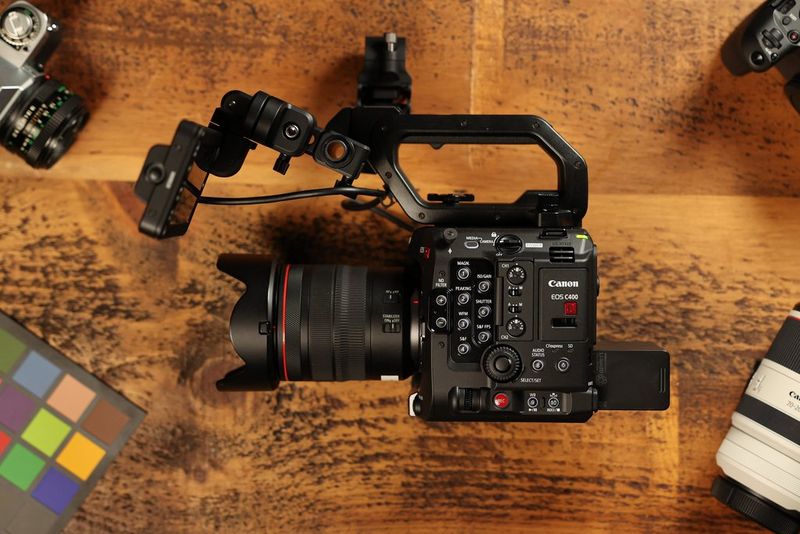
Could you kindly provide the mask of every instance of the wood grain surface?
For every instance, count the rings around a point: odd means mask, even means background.
[[[40,5],[61,20],[67,34],[48,69],[89,100],[93,118],[77,145],[53,170],[36,172],[8,153],[0,159],[0,308],[149,411],[148,417],[68,528],[67,532],[578,532],[750,532],[759,530],[709,497],[715,454],[754,362],[763,354],[796,298],[800,252],[795,228],[800,221],[798,118],[784,97],[778,73],[732,78],[721,66],[718,49],[729,32],[759,1],[654,0],[649,2],[464,0],[371,2],[207,1],[43,0]],[[238,363],[227,337],[227,318],[241,288],[213,267],[218,253],[260,252],[296,262],[356,262],[379,266],[402,261],[408,234],[369,214],[343,212],[333,199],[264,207],[201,207],[187,236],[167,242],[150,241],[135,230],[142,207],[130,189],[150,145],[169,142],[180,118],[206,122],[220,97],[229,89],[264,90],[311,110],[322,122],[353,101],[365,36],[391,30],[407,37],[416,113],[533,113],[547,118],[588,161],[592,191],[586,225],[599,247],[602,286],[598,332],[603,339],[655,341],[671,350],[673,406],[665,413],[599,413],[586,425],[424,423],[404,415],[408,383],[284,384],[273,393],[219,393],[214,381]],[[483,199],[513,199],[524,189],[554,184],[553,163],[531,150],[445,149],[430,161],[424,149],[410,146],[403,155],[414,180],[430,191],[470,190]],[[285,178],[271,172],[273,154],[263,149],[253,153],[240,177],[210,183],[211,194],[262,194],[331,184],[335,177],[309,162],[297,162]]]

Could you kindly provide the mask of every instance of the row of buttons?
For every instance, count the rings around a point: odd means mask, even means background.
[[[563,358],[557,362],[555,366],[556,370],[562,373],[566,373],[570,368],[571,365],[569,359]],[[534,359],[532,362],[531,367],[533,371],[539,372],[543,370],[545,366],[545,363],[543,359]]]
[[[461,281],[466,281],[470,279],[472,275],[471,269],[468,267],[460,267],[457,272],[457,278]],[[478,283],[477,288],[479,293],[487,293],[491,288],[491,282],[487,280],[482,280]]]
[[[493,403],[495,407],[502,410],[510,406],[511,400],[508,394],[500,392],[493,395]],[[561,405],[561,399],[556,395],[548,397],[546,402],[549,409],[558,409]],[[531,395],[526,402],[527,406],[531,409],[537,409],[540,403],[539,398],[535,395]]]

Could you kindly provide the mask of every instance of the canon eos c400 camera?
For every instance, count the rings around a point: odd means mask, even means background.
[[[63,83],[44,74],[43,65],[55,50],[60,40],[60,24],[26,1],[16,1],[5,9],[0,16],[0,137],[7,149],[23,158],[29,165],[39,168],[48,168],[55,164],[72,144],[88,118],[88,113],[82,99],[68,90]]]
[[[218,268],[246,283],[247,289],[231,315],[231,340],[246,364],[217,383],[221,390],[273,389],[287,380],[366,380],[414,378],[408,411],[427,420],[549,421],[587,421],[597,409],[667,409],[669,402],[669,358],[666,352],[650,344],[596,346],[597,261],[595,244],[580,223],[587,209],[588,181],[585,161],[543,118],[524,115],[414,115],[409,112],[411,81],[404,67],[405,41],[390,33],[381,38],[368,38],[365,67],[359,79],[359,105],[341,111],[322,129],[309,113],[261,91],[252,96],[236,91],[226,94],[208,127],[182,121],[171,145],[152,147],[135,189],[147,204],[139,230],[157,238],[184,234],[197,204],[252,204],[336,194],[349,196],[346,207],[390,215],[380,207],[395,200],[414,224],[406,270],[373,271],[359,266],[278,264],[263,256],[222,255]],[[467,194],[431,195],[423,201],[398,163],[398,146],[403,143],[444,144],[538,144],[555,160],[559,168],[558,191],[527,191],[513,204],[474,204]],[[207,173],[222,177],[235,174],[256,142],[280,152],[274,169],[285,173],[291,158],[305,154],[342,175],[333,188],[240,199],[202,197]],[[372,190],[351,185],[361,172],[378,174],[385,187]],[[354,200],[359,196],[375,197],[368,201]]]

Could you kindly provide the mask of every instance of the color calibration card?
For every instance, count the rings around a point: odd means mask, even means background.
[[[146,413],[6,316],[0,313],[0,534],[35,534],[61,531],[85,499],[142,420]]]

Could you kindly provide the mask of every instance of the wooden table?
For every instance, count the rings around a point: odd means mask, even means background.
[[[798,123],[775,72],[735,79],[722,68],[717,51],[727,34],[759,1],[654,0],[650,2],[465,0],[412,2],[122,1],[47,2],[40,5],[61,19],[67,35],[48,68],[88,100],[94,116],[77,145],[53,170],[38,173],[7,153],[0,162],[0,301],[2,309],[149,411],[145,422],[68,528],[69,532],[431,531],[748,532],[756,529],[709,496],[717,450],[754,361],[762,355],[796,298],[800,257],[795,228],[800,221]],[[545,116],[588,160],[592,185],[587,226],[598,244],[603,288],[599,304],[599,334],[605,339],[658,341],[673,354],[672,407],[665,413],[599,413],[586,425],[484,424],[430,424],[405,416],[408,383],[284,384],[276,393],[219,393],[213,382],[238,362],[227,338],[227,318],[241,288],[213,267],[222,252],[261,252],[297,262],[340,262],[357,257],[373,267],[402,260],[407,234],[370,214],[342,212],[334,200],[249,208],[201,207],[186,237],[158,243],[136,232],[142,207],[130,189],[151,144],[169,142],[181,117],[205,123],[222,94],[231,89],[265,90],[313,111],[322,122],[353,101],[365,35],[391,30],[408,38],[414,110],[421,113],[530,113]],[[469,190],[484,200],[514,199],[524,188],[551,187],[556,181],[551,161],[529,149],[486,151],[450,147],[432,156],[417,147],[407,153],[408,170],[424,191]],[[296,163],[285,178],[271,172],[273,153],[260,148],[235,180],[214,179],[209,191],[234,196],[331,185],[335,176],[306,161]]]

